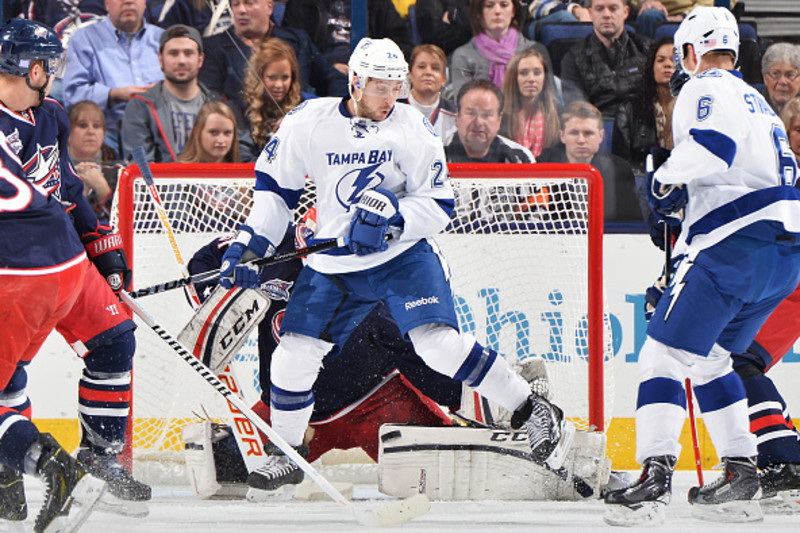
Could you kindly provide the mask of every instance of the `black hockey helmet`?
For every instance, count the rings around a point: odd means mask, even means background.
[[[50,27],[35,21],[16,18],[9,20],[0,30],[0,72],[27,78],[32,61],[42,60],[49,75],[59,76],[64,65],[63,46],[57,34]]]

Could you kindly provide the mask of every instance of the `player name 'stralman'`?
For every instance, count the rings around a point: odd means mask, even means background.
[[[326,153],[327,163],[329,165],[362,164],[374,164],[381,163],[392,160],[392,150],[371,150],[367,153],[363,152],[337,153],[333,152]]]

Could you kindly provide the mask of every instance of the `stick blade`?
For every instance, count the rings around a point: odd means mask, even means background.
[[[430,501],[426,494],[417,494],[412,496],[382,507],[368,511],[354,509],[356,519],[363,525],[375,527],[391,526],[404,523],[423,515],[430,510]]]

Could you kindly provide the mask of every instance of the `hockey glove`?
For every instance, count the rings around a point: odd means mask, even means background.
[[[651,211],[647,219],[649,232],[652,243],[660,249],[665,250],[665,224],[664,220],[660,219],[658,215]],[[681,225],[670,224],[672,231],[673,240],[679,236],[681,231]]]
[[[645,298],[645,320],[650,321],[654,314],[657,305],[660,299],[663,295],[668,285],[668,281],[666,275],[662,271],[662,274],[651,287],[646,289]]]
[[[685,83],[691,79],[690,75],[687,73],[678,65],[675,69],[670,79],[669,84],[670,92],[672,97],[677,97]]]
[[[248,261],[258,258],[268,257],[274,253],[275,247],[264,237],[256,234],[252,228],[246,225],[241,225],[238,234],[223,256],[220,268],[219,282],[225,289],[230,289],[234,286],[253,289],[259,286],[259,269],[251,265],[240,264],[243,260]]]
[[[669,157],[670,151],[662,148],[653,148],[646,158],[647,183],[646,192],[649,205],[658,218],[673,226],[680,225],[683,219],[683,210],[688,200],[687,192],[683,184],[674,184],[666,185],[659,182],[655,177],[655,172]]]
[[[383,189],[375,189],[364,192],[356,205],[356,210],[350,225],[348,247],[351,252],[361,256],[383,251],[388,248],[386,236],[390,231],[390,225],[401,229],[403,225],[403,219],[398,210],[399,206],[396,196],[390,191]]]
[[[128,266],[127,258],[123,249],[120,235],[109,226],[103,225],[98,225],[94,232],[85,233],[81,238],[90,259],[115,293],[123,289],[128,290],[132,279],[132,272]]]

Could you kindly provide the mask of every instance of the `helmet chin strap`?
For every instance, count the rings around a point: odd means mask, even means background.
[[[38,92],[39,96],[39,101],[37,106],[40,106],[43,102],[46,96],[46,91],[49,84],[51,75],[48,72],[45,83],[42,87],[38,88],[33,86],[31,82],[30,75],[30,71],[25,77],[26,83],[31,90]]]

